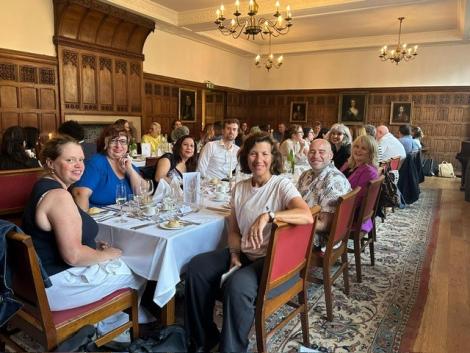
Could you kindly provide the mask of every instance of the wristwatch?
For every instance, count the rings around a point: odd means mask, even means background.
[[[269,219],[268,223],[269,221],[269,223],[273,223],[275,219],[275,213],[273,211],[269,211],[268,213]]]

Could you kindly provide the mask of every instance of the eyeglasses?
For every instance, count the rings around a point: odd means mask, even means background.
[[[128,143],[127,139],[112,139],[110,142],[110,144],[115,145],[121,144],[119,145],[123,146],[127,146],[128,144]]]
[[[329,134],[339,136],[343,135],[343,133],[342,132],[338,132],[334,131],[336,132],[332,132]]]

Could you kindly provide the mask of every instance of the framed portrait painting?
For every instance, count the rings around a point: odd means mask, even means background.
[[[290,122],[295,123],[303,123],[307,122],[307,102],[291,102],[290,118]]]
[[[358,125],[366,123],[366,118],[368,97],[368,93],[364,92],[353,92],[349,93],[348,92],[340,94],[339,100],[338,121],[347,125]]]
[[[194,90],[185,89],[179,88],[179,119],[183,121],[187,121],[194,122],[196,121],[196,91]]]
[[[409,102],[391,102],[390,121],[390,125],[398,125],[411,124],[412,119],[413,103]]]

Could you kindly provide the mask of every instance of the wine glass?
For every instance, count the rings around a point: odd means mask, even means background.
[[[120,215],[119,222],[122,223],[128,222],[123,218],[123,207],[124,205],[127,201],[127,189],[125,184],[121,182],[116,185],[116,203],[120,208]]]
[[[152,201],[151,200],[152,195],[154,192],[154,184],[152,180],[148,179],[142,179],[141,184],[141,189],[144,199],[143,203],[148,204]]]

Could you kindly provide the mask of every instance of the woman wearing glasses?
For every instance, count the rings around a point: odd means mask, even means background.
[[[77,203],[83,210],[87,210],[93,206],[100,206],[114,204],[116,201],[116,185],[120,183],[124,184],[129,194],[140,185],[142,179],[137,169],[133,167],[131,160],[128,155],[128,144],[130,139],[130,135],[126,130],[115,125],[111,125],[104,129],[97,141],[97,153],[87,160],[85,171],[82,177],[75,185],[73,190],[73,194]]]
[[[304,134],[302,126],[296,124],[292,124],[289,128],[284,135],[285,139],[281,144],[279,149],[285,161],[288,158],[292,150],[297,162],[306,161],[309,147],[303,138]]]

